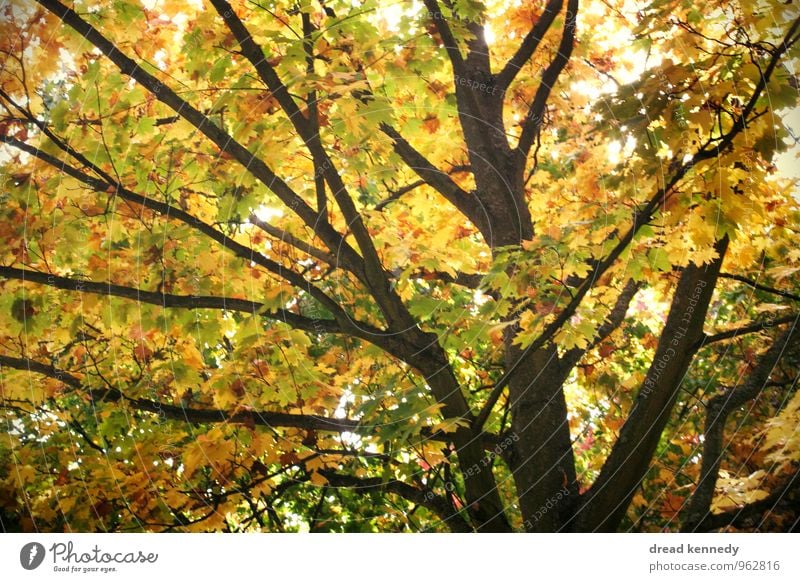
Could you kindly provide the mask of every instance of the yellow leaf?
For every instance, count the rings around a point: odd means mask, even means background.
[[[778,282],[800,270],[800,267],[793,267],[786,265],[780,266],[771,268],[767,270],[767,274]]]
[[[463,427],[468,426],[468,422],[461,418],[448,418],[436,424],[431,428],[432,432],[442,432],[446,434],[453,433],[457,431],[459,427]]]
[[[311,473],[310,478],[311,483],[317,486],[324,486],[328,484],[328,480],[318,472],[315,471]]]
[[[36,472],[34,468],[27,465],[23,465],[18,468],[16,472],[17,477],[20,484],[23,485],[32,482],[36,480]]]
[[[320,469],[325,468],[325,462],[321,456],[316,456],[305,462],[306,468],[308,471],[312,471],[315,473]]]

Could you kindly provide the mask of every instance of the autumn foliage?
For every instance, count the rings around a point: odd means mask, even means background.
[[[428,0],[413,2],[166,0],[9,0],[0,7],[0,409],[0,518],[4,531],[634,531],[789,530],[798,523],[800,215],[792,164],[797,117],[800,16],[796,2],[778,0],[526,1]]]

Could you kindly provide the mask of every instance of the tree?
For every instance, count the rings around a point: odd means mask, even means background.
[[[392,4],[367,1],[209,2],[13,0],[3,6],[0,88],[3,179],[0,358],[5,426],[0,477],[3,529],[68,530],[557,531],[788,529],[797,518],[798,309],[798,198],[775,164],[793,137],[786,116],[797,103],[800,19],[794,3],[715,0],[701,9],[684,0],[656,0],[638,12],[628,2],[431,0]]]

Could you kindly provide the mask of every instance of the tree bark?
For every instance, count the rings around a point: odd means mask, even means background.
[[[512,431],[518,438],[514,446],[511,464],[525,528],[527,532],[549,532],[562,531],[572,516],[578,493],[574,457],[567,416],[567,407],[562,386],[570,370],[558,360],[555,345],[524,354],[518,346],[511,345],[510,333],[506,348],[506,361],[516,361],[520,356],[524,359],[509,383],[512,415]]]

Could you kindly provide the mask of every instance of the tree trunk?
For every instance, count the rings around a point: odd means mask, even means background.
[[[525,529],[530,532],[550,532],[561,531],[564,525],[570,521],[577,498],[577,485],[574,458],[567,416],[567,410],[563,387],[568,370],[563,369],[558,360],[555,346],[536,350],[525,355],[509,384],[512,412],[512,430],[517,437],[512,458],[512,468]],[[511,344],[513,334],[509,334],[506,343],[506,360],[509,366],[522,355],[523,350]]]

